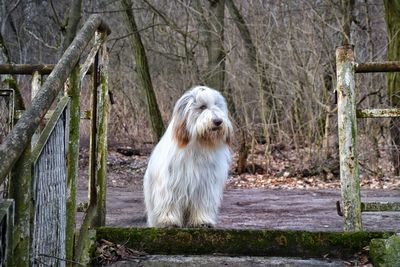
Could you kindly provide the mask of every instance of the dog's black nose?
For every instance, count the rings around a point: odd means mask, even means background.
[[[218,118],[214,119],[213,118],[213,122],[215,126],[220,126],[222,123],[223,122],[222,119]]]

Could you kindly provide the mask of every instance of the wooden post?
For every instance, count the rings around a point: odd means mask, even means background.
[[[84,248],[88,246],[87,242],[91,242],[90,237],[90,228],[99,225],[104,225],[105,219],[105,195],[106,193],[105,188],[106,184],[105,173],[106,168],[107,142],[103,138],[107,138],[106,133],[100,133],[107,130],[107,115],[103,113],[103,108],[107,113],[107,103],[100,104],[105,101],[103,94],[107,94],[108,90],[107,83],[107,70],[105,67],[103,77],[98,73],[99,67],[99,53],[96,53],[93,63],[92,80],[90,89],[91,101],[91,116],[90,133],[89,156],[89,181],[88,192],[89,204],[87,209],[78,235],[76,241],[74,252],[74,260],[81,262],[85,262],[88,257],[87,252]],[[95,36],[95,44],[98,44],[100,39],[105,39],[105,33],[101,32],[97,32]],[[108,64],[107,54],[102,55],[102,64]],[[98,92],[100,79],[105,79],[101,87],[100,98]],[[99,184],[98,178],[99,174],[101,179]],[[104,209],[100,214],[99,209]],[[105,45],[101,46],[105,49]],[[106,87],[103,87],[105,83]]]
[[[12,241],[13,247],[13,258],[9,266],[30,266],[30,246],[31,212],[32,208],[31,197],[32,192],[31,190],[32,186],[31,179],[32,175],[31,170],[31,146],[27,146],[13,167],[10,182],[9,181],[8,197],[15,200],[15,204],[14,225]]]
[[[38,93],[41,87],[42,81],[42,77],[38,71],[36,71],[32,74],[31,87],[31,100],[33,101],[34,98]],[[32,147],[34,146],[39,138],[42,126],[41,128],[39,124],[39,126],[32,137],[31,143]]]
[[[360,189],[359,173],[356,141],[357,135],[356,108],[355,97],[354,56],[352,48],[349,44],[336,48],[336,55],[337,81],[338,105],[338,124],[339,146],[340,169],[341,191],[343,204],[344,226],[344,231],[358,231],[362,230],[361,210]]]
[[[68,155],[67,176],[67,199],[66,208],[67,212],[66,233],[66,256],[68,260],[73,260],[73,256],[75,235],[76,200],[76,183],[78,172],[79,146],[80,126],[80,68],[78,63],[71,73],[67,83],[65,94],[70,97],[70,110],[69,133]],[[68,266],[71,266],[70,262]]]
[[[97,136],[98,104],[98,54],[96,54],[93,65],[92,83],[90,87],[91,105],[90,135],[89,150],[89,180],[88,191],[89,205],[93,204],[97,205],[96,175],[97,163],[96,157],[97,155]]]
[[[97,192],[97,210],[93,225],[97,227],[101,226],[105,226],[106,216],[106,197],[107,175],[107,140],[108,118],[108,52],[105,44],[100,51],[99,69],[100,89],[100,93],[98,97],[98,115],[97,150],[96,186]]]

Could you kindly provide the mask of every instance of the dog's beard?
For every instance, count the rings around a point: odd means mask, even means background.
[[[225,127],[221,125],[221,126],[216,127],[216,126],[211,127],[208,129],[199,133],[197,137],[199,144],[209,147],[214,147],[219,145],[225,142],[225,130],[226,132]]]

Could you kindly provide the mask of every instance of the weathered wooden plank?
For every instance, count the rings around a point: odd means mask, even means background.
[[[39,139],[37,147],[34,149],[33,176],[33,194],[34,212],[32,238],[32,262],[39,262],[48,266],[65,266],[66,262],[62,259],[66,259],[66,183],[66,155],[68,138],[66,138],[68,129],[68,123],[67,119],[69,111],[67,105],[59,105]],[[68,102],[68,97],[65,97],[60,103]]]
[[[74,256],[75,260],[79,261],[87,255],[82,255],[84,248],[85,244],[89,236],[89,228],[93,226],[93,221],[97,215],[97,190],[96,186],[97,166],[97,143],[98,99],[98,87],[99,83],[98,76],[98,67],[99,55],[97,52],[92,65],[93,71],[92,80],[90,88],[91,108],[90,134],[89,151],[89,178],[88,191],[89,205],[82,223],[77,239]],[[97,33],[95,39],[99,38]]]
[[[177,255],[193,255],[220,254],[237,256],[241,255],[254,256],[326,257],[327,256],[341,258],[351,256],[355,253],[361,251],[363,247],[369,245],[370,240],[374,238],[388,237],[393,233],[389,232],[319,232],[297,231],[266,230],[242,229],[170,229],[148,228],[123,228],[101,227],[97,229],[97,240],[104,239],[119,244],[123,244],[130,248],[152,254]]]
[[[389,61],[385,62],[372,62],[360,63],[356,63],[354,67],[356,73],[361,73],[382,72],[400,72],[400,61]]]
[[[67,213],[66,236],[66,256],[68,260],[73,260],[74,243],[75,239],[76,215],[76,184],[78,172],[79,156],[79,147],[80,125],[80,81],[79,77],[80,69],[78,64],[71,73],[66,86],[65,94],[70,97],[70,106],[69,127],[69,137],[67,159],[68,157],[67,176]]]
[[[40,121],[52,104],[72,70],[78,62],[81,54],[91,39],[96,30],[101,30],[109,32],[109,28],[103,23],[100,15],[92,15],[84,25],[51,73],[43,85],[42,89],[34,99],[31,106],[21,117],[11,132],[0,146],[0,162],[3,162],[0,166],[0,184],[2,184],[7,174],[30,141],[31,137],[38,126]]]
[[[36,72],[41,75],[49,75],[54,68],[56,64],[0,64],[0,75],[6,75],[10,74],[15,75],[32,75]],[[86,75],[91,74],[91,70],[89,68],[86,72]]]
[[[60,99],[60,100],[52,114],[52,115],[45,127],[41,135],[40,136],[38,141],[33,149],[31,157],[33,162],[35,162],[40,154],[43,148],[47,142],[59,119],[62,115],[64,111],[69,103],[69,97],[64,97]]]
[[[36,72],[41,75],[47,75],[51,73],[55,66],[54,64],[0,64],[0,74],[4,74],[23,75],[31,75]]]
[[[383,118],[400,117],[400,109],[398,108],[392,108],[388,109],[358,109],[356,110],[357,118]]]
[[[13,255],[13,251],[12,238],[14,223],[14,200],[10,199],[0,199],[0,230],[2,243],[1,244],[2,254],[0,258],[0,266],[11,266]]]
[[[101,46],[104,42],[106,38],[106,35],[102,34],[100,34],[99,33],[98,38],[95,38],[95,42],[85,61],[81,66],[80,75],[80,81],[82,82],[86,74],[90,68],[94,61],[94,59],[97,53]]]
[[[344,226],[344,231],[358,231],[362,230],[360,190],[359,170],[358,166],[357,145],[357,128],[356,115],[355,92],[354,65],[354,55],[351,46],[341,46],[336,49],[337,86],[338,100],[338,124],[339,146],[340,169],[341,191],[343,204]]]
[[[97,164],[96,175],[97,201],[97,213],[93,225],[96,226],[105,226],[106,218],[106,200],[107,178],[107,141],[108,119],[109,104],[108,103],[108,55],[107,48],[104,44],[100,51],[99,68],[100,82],[98,106],[98,124],[97,147]]]
[[[29,259],[30,259],[30,252],[31,208],[32,206],[31,201],[32,185],[31,180],[32,175],[31,170],[32,170],[31,159],[31,146],[29,145],[24,150],[22,154],[18,159],[12,169],[8,187],[8,197],[15,200],[15,217],[13,236],[12,245],[13,243],[13,256],[11,264],[8,266],[15,266],[26,267],[31,266]]]
[[[361,210],[364,212],[379,212],[396,211],[400,211],[400,202],[365,202],[361,203]]]
[[[31,85],[31,100],[33,100],[35,96],[36,96],[40,89],[42,84],[42,77],[38,71],[36,71],[32,74]],[[32,146],[36,143],[39,137],[41,129],[41,127],[38,127],[32,137],[31,142]]]

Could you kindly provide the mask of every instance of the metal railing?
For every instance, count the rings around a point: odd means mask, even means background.
[[[110,31],[99,15],[93,15],[86,22],[56,65],[42,65],[8,64],[0,65],[0,74],[32,75],[32,102],[29,108],[23,112],[10,132],[0,145],[0,185],[12,173],[9,183],[8,197],[15,200],[15,220],[13,233],[12,256],[13,262],[7,263],[11,266],[64,266],[68,263],[81,261],[83,243],[87,240],[90,227],[104,225],[105,221],[106,167],[107,144],[108,80],[108,55],[105,41]],[[78,171],[81,82],[87,73],[92,73],[91,92],[91,130],[89,178],[89,207],[86,213],[78,236],[75,236],[76,196],[76,180]],[[58,100],[54,111],[50,112],[50,108],[64,88],[64,96]],[[90,50],[82,64],[78,62],[88,46]],[[41,87],[39,82],[42,75],[49,75]],[[49,119],[45,127],[40,127],[45,119]]]

